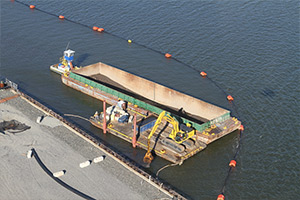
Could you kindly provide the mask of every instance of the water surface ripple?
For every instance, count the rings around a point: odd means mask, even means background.
[[[237,166],[228,182],[225,195],[227,199],[295,199],[300,188],[299,166],[300,162],[299,143],[300,138],[299,107],[300,94],[299,87],[300,64],[299,13],[299,1],[294,0],[278,1],[245,0],[241,1],[169,1],[140,1],[128,0],[98,1],[94,0],[84,1],[57,0],[41,1],[22,1],[57,15],[63,15],[67,18],[89,26],[97,25],[111,33],[144,45],[161,52],[169,52],[179,60],[199,70],[204,71],[224,90],[234,96],[236,106],[246,128],[242,147],[237,159]],[[1,66],[0,75],[5,76],[20,84],[23,88],[43,102],[62,113],[76,114],[87,117],[97,109],[101,109],[101,104],[96,100],[63,85],[57,75],[49,71],[49,65],[57,62],[68,42],[76,52],[74,63],[83,66],[101,61],[113,65],[223,107],[230,108],[222,91],[208,80],[202,78],[193,70],[174,60],[168,60],[162,55],[134,43],[130,45],[123,39],[107,34],[100,34],[74,23],[59,20],[53,16],[26,7],[13,1],[1,0]],[[207,149],[188,160],[183,165],[165,169],[159,176],[194,199],[215,199],[219,193],[228,170],[228,164],[234,153],[238,138],[236,132],[210,145]],[[109,134],[105,136],[100,131],[82,120],[71,119],[136,160],[141,160],[145,152],[138,149],[132,149],[129,144]],[[154,173],[168,162],[158,158],[153,163],[150,169]]]

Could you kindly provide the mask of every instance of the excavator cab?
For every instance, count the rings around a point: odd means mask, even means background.
[[[193,129],[189,123],[187,124],[180,124],[180,125],[177,132],[173,131],[172,132],[169,136],[172,140],[173,139],[176,143],[180,144],[195,135],[195,129]],[[176,126],[178,126],[178,122],[174,123],[173,122],[173,127]],[[173,130],[177,129],[178,128],[174,128]]]

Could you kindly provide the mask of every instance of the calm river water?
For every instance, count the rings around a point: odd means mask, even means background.
[[[76,114],[88,118],[97,109],[101,108],[100,102],[63,85],[59,76],[49,71],[49,65],[57,63],[69,41],[70,48],[76,51],[74,64],[84,66],[100,61],[113,65],[223,107],[231,109],[221,88],[235,98],[235,105],[245,128],[244,137],[241,149],[237,157],[237,166],[227,182],[225,194],[226,199],[296,199],[300,190],[300,139],[299,102],[300,98],[299,79],[300,72],[299,1],[295,0],[260,1],[254,0],[197,1],[193,0],[183,1],[176,0],[156,1],[119,0],[107,1],[84,1],[58,0],[22,1],[29,4],[33,4],[40,9],[56,15],[63,15],[67,18],[85,25],[103,27],[106,31],[121,37],[116,37],[107,33],[96,33],[84,26],[66,20],[62,21],[54,16],[35,10],[31,10],[20,3],[7,0],[1,0],[1,64],[0,75],[17,82],[21,87],[47,105],[62,113]],[[220,192],[227,174],[229,161],[233,158],[238,140],[237,132],[209,145],[207,149],[186,161],[183,165],[168,168],[162,171],[159,176],[194,199],[215,199]],[[106,141],[138,162],[142,159],[145,152],[138,149],[133,150],[130,144],[110,135],[103,136],[102,132],[81,119],[69,118],[82,127]],[[141,44],[161,52],[168,52],[182,62],[199,70],[206,71],[211,79],[218,84],[220,89],[207,79],[201,78],[194,70],[175,60],[166,60],[163,55],[137,44]],[[157,157],[148,170],[154,173],[168,162]],[[122,38],[129,39],[135,42],[130,45]]]

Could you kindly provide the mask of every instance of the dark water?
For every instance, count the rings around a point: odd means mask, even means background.
[[[298,0],[276,1],[176,1],[136,1],[132,0],[120,1],[53,1],[22,1],[56,15],[63,15],[67,18],[89,26],[103,27],[109,32],[162,52],[168,52],[181,61],[199,70],[204,70],[225,91],[234,96],[236,108],[246,128],[241,150],[237,158],[237,165],[226,186],[225,199],[296,199],[300,190],[300,151],[299,101],[300,97],[299,80],[300,71],[299,4]],[[16,2],[1,0],[1,76],[5,76],[18,83],[27,91],[48,105],[62,113],[70,113],[88,117],[97,109],[101,109],[101,104],[97,101],[63,85],[59,76],[49,71],[49,65],[56,63],[69,41],[71,48],[76,51],[74,64],[83,66],[100,61],[114,65],[223,107],[230,109],[223,92],[207,79],[203,79],[193,70],[174,60],[166,60],[163,55],[133,43],[129,46],[126,40],[105,33],[99,34],[81,25],[59,20],[55,17],[36,10],[32,10]],[[232,134],[210,145],[207,149],[188,160],[181,166],[166,169],[160,173],[160,177],[195,199],[216,199],[223,185],[228,169],[228,163],[233,157],[238,140],[237,133]],[[143,157],[144,151],[132,149],[129,144],[109,135],[103,136],[99,130],[82,120],[71,118],[77,123],[137,160]],[[158,158],[153,163],[150,169],[154,173],[168,162]]]

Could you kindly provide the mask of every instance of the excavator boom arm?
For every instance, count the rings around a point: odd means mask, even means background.
[[[164,111],[162,112],[161,112],[154,125],[154,126],[151,131],[148,137],[148,140],[150,140],[153,135],[158,127],[162,120],[165,115],[165,111]]]

